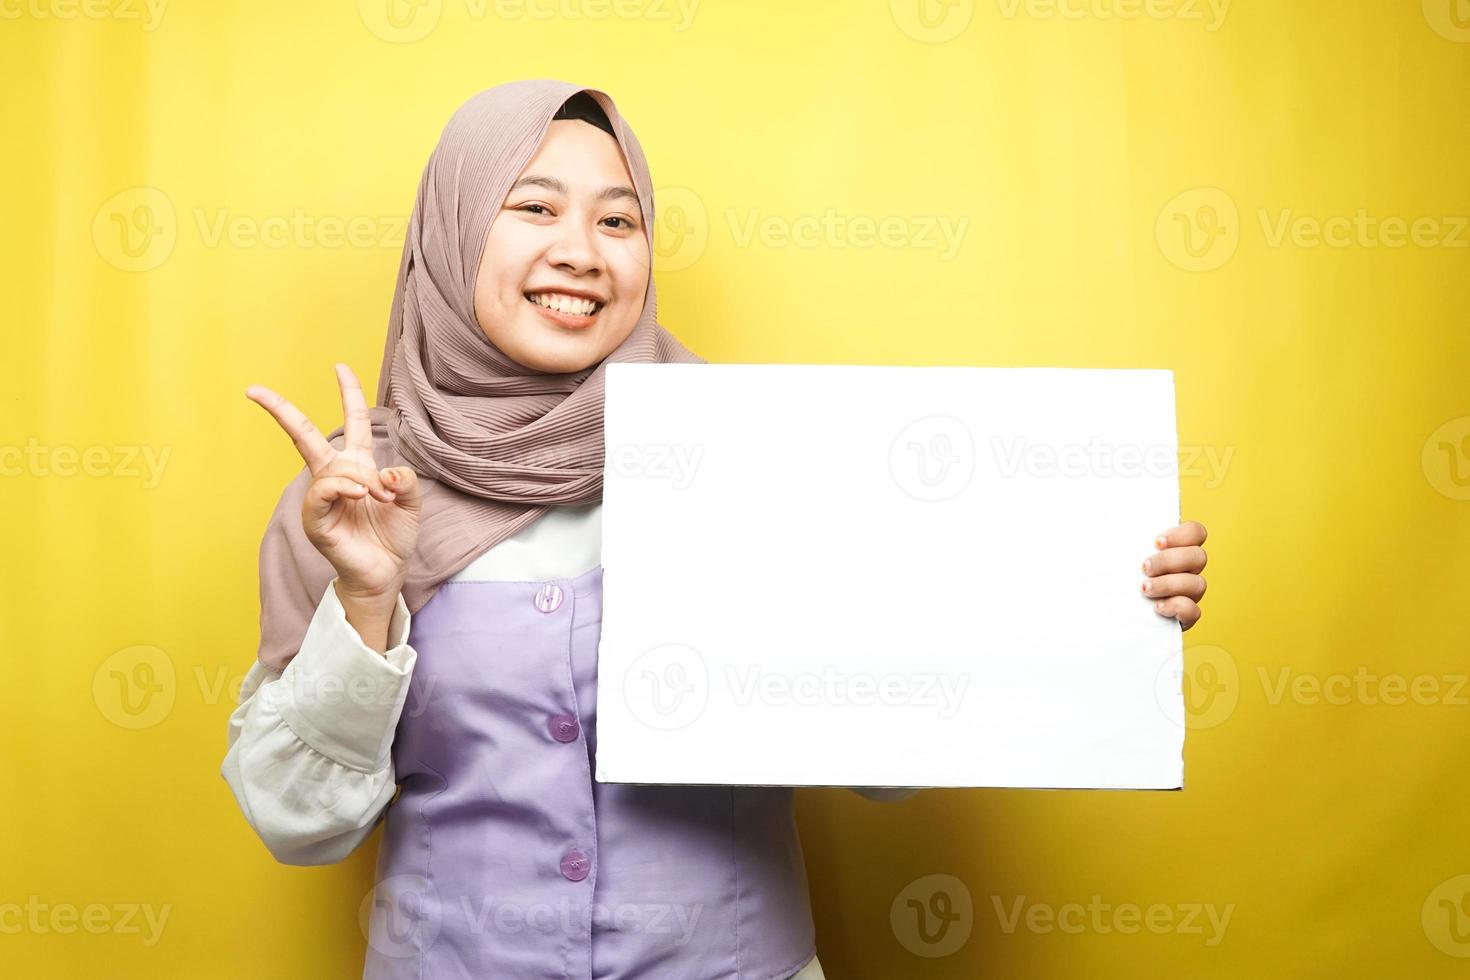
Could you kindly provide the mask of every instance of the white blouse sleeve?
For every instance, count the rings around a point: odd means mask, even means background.
[[[229,718],[228,749],[221,770],[248,822],[278,862],[293,865],[320,865],[341,862],[370,835],[397,790],[390,751],[417,654],[407,643],[411,616],[400,593],[388,629],[388,650],[382,655],[368,647],[348,621],[335,591],[335,579],[327,587],[296,656],[278,676],[257,661],[246,676],[237,707]]]

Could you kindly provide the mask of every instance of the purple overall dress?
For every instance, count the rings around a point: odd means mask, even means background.
[[[789,788],[604,784],[592,779],[596,734],[596,656],[600,634],[603,571],[601,565],[579,576],[542,582],[447,581],[412,619],[409,639],[418,656],[392,750],[399,791],[386,813],[374,891],[363,907],[369,925],[365,980],[545,980],[633,978],[652,980],[771,980],[795,974],[816,953],[807,882]]]

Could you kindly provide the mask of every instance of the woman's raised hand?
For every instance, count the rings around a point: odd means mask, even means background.
[[[302,412],[277,392],[257,384],[246,389],[246,396],[267,410],[291,438],[310,471],[311,481],[302,506],[303,528],[308,539],[338,572],[337,589],[359,600],[392,603],[396,599],[419,534],[421,499],[416,474],[407,465],[378,470],[374,456],[371,422],[361,385],[347,364],[335,365],[345,421],[343,450],[337,450]]]

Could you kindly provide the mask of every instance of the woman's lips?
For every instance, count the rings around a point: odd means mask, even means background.
[[[600,315],[607,308],[605,303],[593,313],[589,315],[569,314],[542,305],[528,298],[523,297],[536,311],[555,325],[570,329],[584,329],[595,323]]]

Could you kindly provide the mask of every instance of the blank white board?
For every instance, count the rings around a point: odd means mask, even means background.
[[[604,504],[602,517],[603,617],[599,657],[596,779],[609,783],[1173,789],[1182,786],[1184,720],[1181,628],[1157,614],[1139,588],[1155,535],[1180,521],[1173,376],[1167,370],[610,363],[606,378]]]

